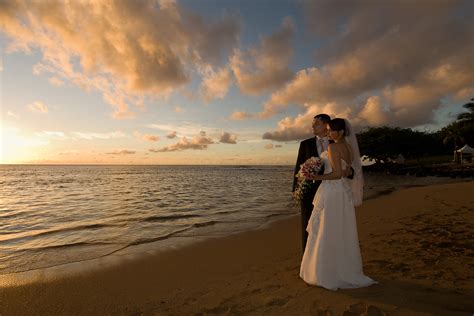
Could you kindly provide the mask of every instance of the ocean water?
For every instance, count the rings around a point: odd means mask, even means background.
[[[233,233],[257,228],[277,218],[297,213],[298,209],[291,198],[293,167],[287,166],[69,166],[0,165],[0,274],[26,271],[102,257],[146,244],[159,248],[161,244],[172,244],[174,240],[189,240],[227,235]]]
[[[60,166],[0,165],[0,275],[31,270],[133,252],[139,253],[150,249],[161,250],[167,247],[177,247],[211,237],[218,237],[262,227],[275,219],[299,213],[299,209],[291,199],[293,166],[85,166]],[[364,199],[373,198],[400,188],[441,183],[459,182],[459,179],[428,177],[413,177],[376,174],[365,174],[365,184]]]

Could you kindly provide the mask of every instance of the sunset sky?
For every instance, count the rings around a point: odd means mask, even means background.
[[[311,119],[319,113],[348,118],[360,130],[368,126],[390,125],[434,131],[451,122],[474,93],[474,1],[439,0],[335,1],[231,0],[141,1],[135,0],[43,1],[1,0],[0,5],[0,27],[1,163],[250,164],[295,164],[299,140],[311,136]]]

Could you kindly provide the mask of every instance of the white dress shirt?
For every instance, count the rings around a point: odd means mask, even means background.
[[[328,150],[329,141],[328,137],[322,137],[316,136],[316,140],[317,150],[320,157],[321,155],[321,153]]]

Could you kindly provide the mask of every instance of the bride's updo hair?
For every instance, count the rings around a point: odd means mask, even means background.
[[[345,120],[341,118],[337,118],[330,120],[328,124],[331,131],[344,131],[344,136],[348,136],[348,132],[346,128]]]

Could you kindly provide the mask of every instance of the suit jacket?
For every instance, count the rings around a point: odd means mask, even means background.
[[[316,137],[313,137],[302,141],[300,144],[297,160],[295,167],[292,192],[293,191],[294,192],[297,184],[297,180],[296,175],[299,171],[300,170],[300,166],[308,159],[312,157],[319,157],[319,155],[317,149],[316,141]]]

